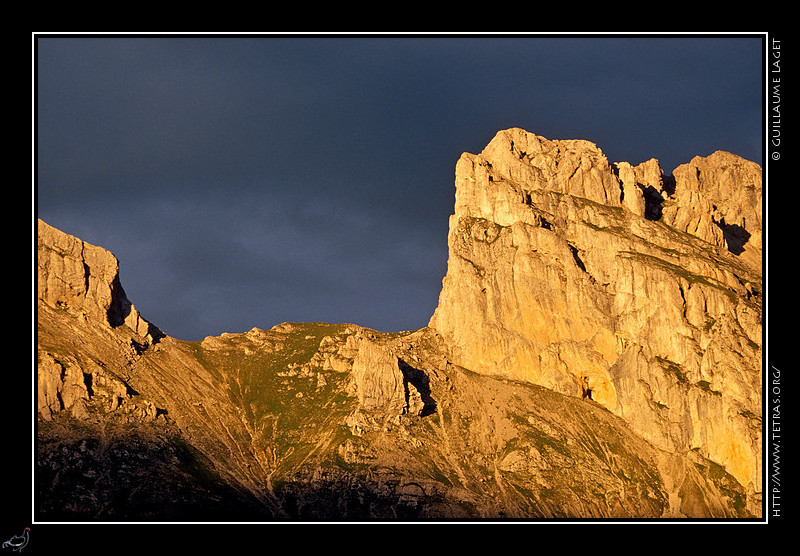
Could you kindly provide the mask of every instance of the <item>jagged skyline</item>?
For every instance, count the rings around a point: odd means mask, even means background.
[[[137,519],[143,515],[179,520],[200,518],[365,520],[369,519],[758,518],[763,516],[762,430],[763,276],[762,261],[762,166],[726,152],[698,158],[675,172],[672,185],[654,164],[610,166],[598,149],[588,141],[551,141],[516,128],[499,132],[479,156],[464,154],[457,164],[455,215],[449,220],[447,277],[430,327],[394,335],[350,325],[317,323],[287,324],[189,343],[163,336],[138,318],[117,286],[117,261],[107,252],[38,221],[37,462],[40,519]],[[180,446],[191,446],[201,456],[181,457]],[[213,495],[195,482],[204,475]],[[739,234],[724,233],[728,226],[740,226]],[[103,440],[91,441],[92,427]]]
[[[655,156],[667,172],[696,156],[724,149],[762,164],[762,35],[745,36],[617,37],[279,37],[70,37],[36,39],[37,215],[60,229],[108,249],[120,259],[122,285],[143,316],[174,337],[190,340],[290,321],[350,322],[386,331],[424,327],[435,308],[446,266],[447,217],[452,213],[453,167],[462,152],[477,152],[498,130],[515,125],[549,137],[592,140],[613,161],[638,163]]]

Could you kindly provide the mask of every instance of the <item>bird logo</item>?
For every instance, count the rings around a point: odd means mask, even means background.
[[[29,534],[30,528],[26,527],[21,535],[16,535],[12,537],[8,540],[3,543],[2,548],[11,548],[15,551],[20,551],[28,544],[29,538]]]

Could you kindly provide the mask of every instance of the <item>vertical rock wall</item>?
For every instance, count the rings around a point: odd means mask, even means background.
[[[719,152],[677,168],[672,176],[665,176],[655,159],[635,166],[625,162],[610,164],[600,149],[585,140],[551,141],[517,128],[500,131],[479,155],[464,153],[457,163],[455,208],[450,220],[448,269],[431,326],[446,339],[454,363],[476,371],[530,381],[569,395],[586,396],[627,420],[637,432],[657,446],[678,453],[694,450],[722,465],[754,495],[761,489],[761,167],[729,153]]]

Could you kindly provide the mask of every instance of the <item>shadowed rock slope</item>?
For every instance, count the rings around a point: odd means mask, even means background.
[[[500,518],[573,518],[752,517],[761,515],[758,451],[760,444],[760,336],[754,328],[760,316],[760,233],[746,209],[727,207],[733,195],[706,191],[705,181],[669,184],[652,163],[633,168],[609,165],[596,149],[572,162],[550,150],[570,148],[515,130],[505,130],[487,148],[498,155],[464,155],[458,164],[456,207],[450,230],[450,260],[440,303],[428,328],[402,333],[384,333],[350,324],[291,323],[188,342],[168,336],[140,316],[121,288],[116,259],[109,253],[39,222],[38,235],[36,520],[233,521]],[[709,200],[710,227],[685,217],[681,194]],[[741,182],[742,160],[714,183]],[[706,159],[693,161],[701,176],[712,174]]]

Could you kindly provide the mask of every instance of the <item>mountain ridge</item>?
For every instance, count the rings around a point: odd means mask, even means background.
[[[449,259],[439,304],[427,327],[389,334],[351,324],[289,323],[190,342],[174,339],[143,318],[124,294],[115,257],[38,221],[36,513],[44,520],[335,520],[382,519],[760,517],[760,363],[745,364],[760,349],[760,221],[747,206],[760,191],[751,164],[725,153],[695,159],[670,180],[654,162],[609,164],[597,147],[586,141],[553,142],[516,128],[499,132],[480,155],[463,154],[456,166],[456,203],[448,235]],[[723,193],[743,183],[744,200]],[[678,322],[681,341],[664,336]],[[734,341],[741,354],[723,357]],[[701,217],[692,217],[691,206],[702,206]]]

